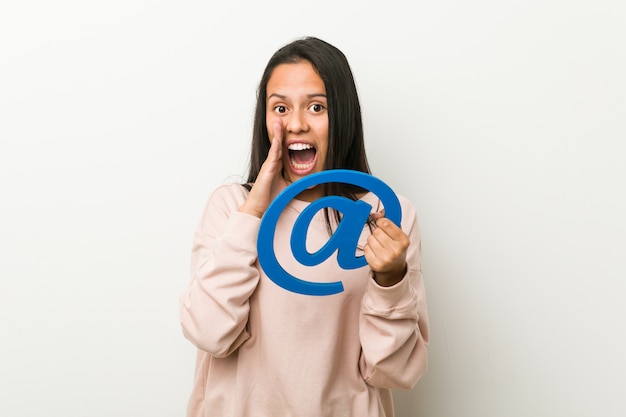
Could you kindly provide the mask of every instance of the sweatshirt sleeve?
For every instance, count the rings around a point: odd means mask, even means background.
[[[429,339],[429,330],[426,300],[421,268],[421,240],[415,210],[411,204],[404,199],[402,228],[410,239],[410,246],[407,252],[407,273],[399,283],[391,287],[381,287],[371,278],[362,301],[360,321],[360,335],[362,350],[360,362],[360,370],[367,384],[380,388],[390,388],[411,389],[427,370],[427,347]]]
[[[228,356],[250,337],[247,327],[249,311],[249,299],[255,290],[259,280],[259,272],[255,265],[257,258],[256,242],[261,219],[238,211],[246,196],[246,191],[237,184],[229,186],[222,186],[215,191],[207,203],[202,219],[193,239],[191,267],[191,282],[180,298],[180,320],[184,334],[194,345],[216,357]]]

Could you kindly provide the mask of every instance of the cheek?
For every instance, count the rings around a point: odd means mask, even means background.
[[[328,137],[329,131],[328,120],[329,119],[325,118],[324,119],[319,121],[316,125],[315,129],[317,133],[318,138],[326,143],[328,142]]]
[[[272,118],[268,113],[266,116],[266,129],[270,138],[272,137]]]
[[[318,152],[319,150],[318,160],[320,160],[320,162],[324,163],[326,159],[328,151],[328,131],[327,127],[319,130],[318,131],[318,138],[320,139]]]
[[[329,134],[327,125],[326,125],[321,129],[319,137],[322,139],[322,144],[325,151],[328,149],[328,134]],[[326,154],[325,152],[324,155]]]

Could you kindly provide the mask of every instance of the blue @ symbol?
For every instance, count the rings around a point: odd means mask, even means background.
[[[326,260],[337,250],[337,264],[344,269],[355,269],[367,265],[365,257],[355,255],[359,238],[372,210],[371,205],[360,200],[355,201],[345,197],[331,195],[315,200],[304,209],[294,224],[291,237],[291,248],[294,258],[304,266],[315,266]],[[379,179],[363,172],[341,169],[323,171],[309,175],[289,185],[271,202],[262,219],[257,242],[258,259],[267,276],[278,286],[295,293],[314,296],[323,296],[337,294],[344,290],[342,282],[311,282],[294,277],[282,267],[276,258],[274,247],[275,229],[280,215],[290,201],[303,191],[314,186],[327,183],[337,183],[350,184],[370,191],[379,197],[385,209],[385,216],[399,226],[401,221],[401,208],[398,198],[391,188]],[[335,231],[326,243],[313,254],[306,249],[306,237],[310,222],[317,212],[326,208],[332,208],[342,214],[342,219]]]

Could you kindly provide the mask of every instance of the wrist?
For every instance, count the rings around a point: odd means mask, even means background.
[[[395,285],[401,281],[405,277],[407,268],[405,263],[403,268],[399,271],[381,272],[372,271],[372,277],[377,284],[382,287],[390,287]]]
[[[257,208],[252,207],[245,203],[239,207],[238,211],[244,213],[260,218],[262,218],[264,211],[262,211]]]

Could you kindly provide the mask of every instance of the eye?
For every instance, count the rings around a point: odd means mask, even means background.
[[[322,112],[325,108],[323,105],[319,104],[314,104],[309,107],[309,108],[312,112],[317,113],[318,113]]]
[[[278,105],[274,107],[274,111],[277,113],[282,114],[286,113],[287,109],[285,106],[281,105]]]

